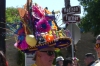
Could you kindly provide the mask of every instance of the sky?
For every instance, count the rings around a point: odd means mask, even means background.
[[[65,5],[64,2],[64,0],[31,0],[34,2],[32,3],[37,3],[39,5],[44,8],[47,7],[48,7],[48,8],[50,11],[55,10],[53,11],[58,11],[59,10],[60,12]],[[28,1],[26,0],[6,0],[6,7],[23,7],[23,5]],[[79,2],[76,0],[70,0],[71,7],[72,6],[80,6]],[[81,5],[81,13],[77,15],[83,16],[83,9]],[[61,15],[59,18],[61,18],[63,16]]]
[[[64,1],[65,0],[33,0],[33,3],[37,3],[38,4],[44,8],[44,7],[48,7],[49,10],[60,10],[65,6]],[[28,0],[6,0],[6,7],[22,7],[27,1]],[[72,6],[80,6],[78,1],[76,0],[70,0],[71,7]]]

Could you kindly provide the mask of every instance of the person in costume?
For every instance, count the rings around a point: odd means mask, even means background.
[[[46,48],[36,51],[36,54],[34,58],[35,62],[32,66],[52,66],[54,64],[52,64],[54,60],[55,56],[55,51],[54,47],[50,47]]]
[[[27,0],[27,4],[25,4],[24,8],[18,8],[19,16],[20,14],[21,22],[19,28],[15,31],[16,37],[16,43],[14,45],[17,49],[25,53],[33,53],[35,54],[34,61],[35,59],[35,63],[31,66],[50,66],[54,65],[52,64],[54,60],[55,56],[55,49],[57,49],[66,48],[70,46],[71,42],[71,38],[68,37],[66,32],[67,31],[63,29],[59,29],[58,26],[55,21],[55,16],[47,10],[45,9],[47,8],[43,8],[36,3],[32,3],[32,0]]]

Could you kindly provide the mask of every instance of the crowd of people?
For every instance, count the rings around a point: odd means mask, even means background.
[[[58,56],[56,59],[56,66],[80,66],[78,61],[80,61],[75,57],[74,59],[70,57],[66,58],[61,57],[63,56]]]
[[[35,55],[33,59],[35,62],[36,63],[31,66],[50,66],[54,65],[52,64],[55,58],[55,48],[53,47],[46,47],[48,48],[44,48],[35,52]],[[97,60],[96,57],[93,53],[87,53],[84,55],[84,59],[83,59],[86,66],[100,66],[100,35],[98,35],[96,39],[96,43],[94,48],[95,48],[97,55]],[[76,58],[76,60],[73,60],[71,57],[67,58],[63,58],[63,56],[58,56],[56,59],[56,66],[81,66]],[[1,50],[0,52],[0,66],[8,66],[8,63],[4,54]]]

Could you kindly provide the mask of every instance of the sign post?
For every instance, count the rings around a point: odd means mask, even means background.
[[[71,23],[70,29],[71,27],[70,31],[71,29],[72,41],[72,46],[71,44],[72,48],[72,59],[74,56],[74,42],[75,38],[74,33],[75,33],[74,28],[74,24],[72,24],[80,21],[80,16],[78,15],[74,15],[72,14],[77,14],[81,13],[81,9],[80,6],[71,6],[70,4],[70,0],[65,0],[65,8],[62,8],[62,16],[63,22],[67,24],[67,23]]]

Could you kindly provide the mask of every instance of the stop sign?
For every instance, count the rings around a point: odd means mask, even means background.
[[[74,42],[74,44],[77,44],[81,37],[81,33],[79,27],[74,23],[72,23],[68,25],[67,29],[71,32],[72,38],[72,39]]]

